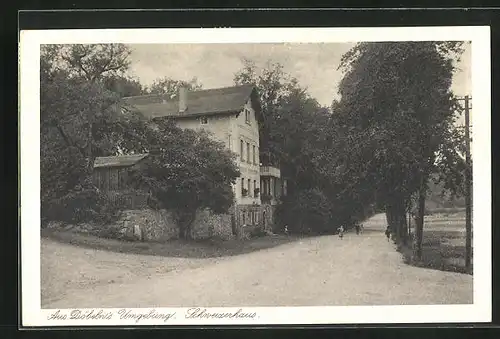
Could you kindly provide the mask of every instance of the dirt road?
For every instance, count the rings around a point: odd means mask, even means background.
[[[253,253],[210,261],[186,269],[154,273],[143,276],[137,275],[107,284],[87,285],[83,288],[72,286],[57,300],[48,300],[44,308],[125,307],[256,306],[390,305],[413,304],[451,304],[472,302],[472,276],[468,275],[413,267],[403,263],[400,254],[396,252],[392,243],[387,242],[383,232],[385,220],[380,214],[366,222],[364,234],[358,236],[354,233],[347,233],[342,241],[336,236],[316,237]],[[161,258],[152,258],[154,262],[161,267]],[[95,255],[96,264],[101,259]],[[71,258],[60,259],[71,262]]]

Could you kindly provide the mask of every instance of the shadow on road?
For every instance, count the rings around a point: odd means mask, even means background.
[[[213,258],[239,255],[275,247],[297,241],[306,237],[280,235],[259,237],[246,240],[225,240],[213,239],[188,241],[184,240],[170,240],[164,243],[152,242],[136,242],[102,238],[90,235],[59,231],[55,231],[49,232],[45,231],[42,236],[59,242],[87,248],[123,253],[169,257],[184,258]]]

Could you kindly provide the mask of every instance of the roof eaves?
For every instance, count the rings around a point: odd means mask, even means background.
[[[107,158],[111,161],[107,162],[101,163],[94,162],[94,168],[103,168],[124,167],[130,167],[135,165],[146,158],[149,154],[150,153],[145,153],[143,154],[137,154],[135,159],[131,159],[125,162],[120,163],[119,158],[120,160],[120,156],[99,157],[95,159],[102,158]]]
[[[183,114],[170,115],[158,116],[151,118],[154,119],[169,118],[176,119],[186,119],[199,117],[203,116],[207,116],[231,114],[236,114],[240,113],[240,110],[231,109],[231,110],[218,111],[204,112],[200,112],[189,114],[191,113]]]

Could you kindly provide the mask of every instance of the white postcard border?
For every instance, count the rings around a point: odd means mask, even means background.
[[[491,154],[490,117],[491,113],[490,78],[490,29],[486,26],[456,26],[452,27],[345,28],[249,28],[191,29],[115,29],[93,30],[42,30],[22,31],[20,35],[19,53],[20,57],[20,105],[21,217],[22,311],[22,326],[145,325],[230,325],[293,324],[410,323],[491,322]],[[167,321],[143,318],[139,322],[129,319],[120,319],[120,309],[93,309],[94,314],[112,312],[111,320],[47,320],[56,310],[41,309],[40,280],[40,110],[39,70],[40,45],[55,43],[254,43],[298,42],[306,43],[376,41],[437,41],[441,40],[472,41],[472,95],[474,102],[472,125],[474,163],[473,176],[473,224],[475,228],[473,240],[474,256],[473,305],[361,306],[275,307],[241,307],[241,312],[256,315],[252,318],[226,318],[220,319],[186,318],[190,308],[157,308],[153,312],[177,315]],[[207,308],[207,312],[238,312],[238,307],[225,308]],[[154,309],[128,309],[132,312],[144,314]],[[60,310],[60,314],[70,314],[72,310]]]

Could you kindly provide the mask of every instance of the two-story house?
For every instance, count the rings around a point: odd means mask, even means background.
[[[214,138],[225,143],[228,148],[237,154],[237,159],[241,174],[233,188],[235,199],[234,213],[236,224],[241,225],[260,225],[266,228],[272,223],[272,211],[270,207],[280,194],[282,185],[277,185],[280,180],[280,170],[274,167],[266,166],[261,166],[259,154],[259,135],[258,116],[261,112],[257,89],[250,85],[242,85],[230,87],[193,91],[189,91],[185,88],[180,88],[177,100],[169,100],[160,95],[148,95],[124,98],[125,103],[133,106],[153,122],[159,119],[174,119],[179,127],[194,130],[203,129],[209,131]],[[262,187],[265,191],[266,200],[262,206],[261,197]]]

